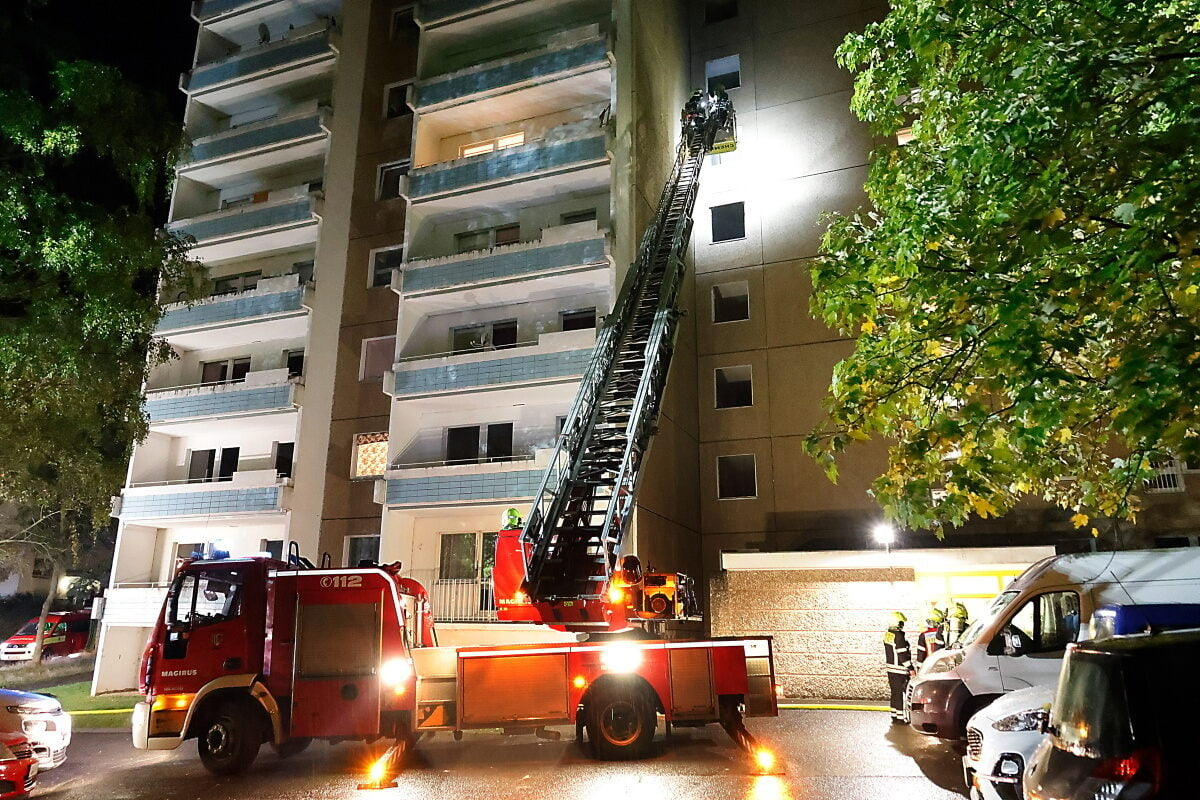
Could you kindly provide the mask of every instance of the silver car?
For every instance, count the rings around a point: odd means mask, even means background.
[[[61,765],[66,759],[67,748],[70,743],[72,730],[71,717],[64,712],[59,701],[53,697],[45,695],[8,689],[0,689],[0,731],[18,732],[24,734],[31,744],[40,769],[47,770]]]
[[[1037,686],[1011,692],[999,698],[973,715],[968,722],[966,731],[967,751],[963,758],[964,778],[971,800],[1022,800],[1024,778],[1034,752],[1045,735],[1041,729],[1046,710],[1054,696],[1055,686]]]

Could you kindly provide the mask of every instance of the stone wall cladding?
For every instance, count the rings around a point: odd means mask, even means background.
[[[916,621],[920,604],[912,568],[894,569],[739,571],[720,572],[711,580],[710,616],[713,636],[773,635],[777,681],[787,697],[871,700],[886,700],[887,685],[882,666],[882,637],[891,611],[900,610]],[[915,635],[915,621],[906,630]]]

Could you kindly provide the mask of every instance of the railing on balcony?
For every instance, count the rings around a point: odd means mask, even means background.
[[[430,604],[434,619],[438,622],[492,622],[497,620],[496,605],[490,575],[486,578],[456,579],[441,579],[437,570],[412,570],[408,574],[426,587],[430,595]]]
[[[157,333],[164,334],[194,328],[223,324],[303,311],[303,297],[304,291],[297,273],[261,279],[256,287],[247,291],[216,295],[193,303],[183,302],[164,305],[164,314],[157,326]]]
[[[210,160],[224,157],[290,141],[324,136],[326,132],[324,125],[324,113],[315,110],[282,118],[277,117],[197,139],[193,143],[185,168]]]
[[[281,511],[282,486],[270,486],[212,489],[188,491],[146,491],[136,494],[126,490],[121,499],[119,515],[122,520],[153,519],[184,517],[270,513]]]
[[[399,370],[394,373],[394,396],[398,398],[411,396],[515,384],[543,382],[581,376],[589,361],[592,352],[590,348],[535,353],[478,361],[459,361],[421,369]]]
[[[428,25],[436,24],[461,15],[483,9],[487,7],[500,4],[502,0],[420,0],[417,9],[417,16],[423,24]]]
[[[331,26],[323,24],[322,29],[309,33],[293,32],[293,36],[275,42],[271,42],[220,60],[196,66],[192,71],[183,74],[181,78],[181,88],[190,94],[258,73],[294,66],[303,61],[315,61],[327,56],[331,61],[335,54],[331,46]]]
[[[577,267],[606,264],[607,242],[603,236],[573,241],[553,242],[544,234],[542,241],[527,242],[449,257],[417,260],[408,263],[402,270],[398,290],[405,295],[441,290],[453,287],[521,277]],[[589,226],[589,222],[574,225],[564,227]],[[590,223],[591,230],[595,231],[594,223]],[[547,233],[556,229],[547,229]]]
[[[230,237],[247,235],[259,231],[316,222],[314,204],[320,193],[309,193],[306,186],[272,193],[282,195],[279,199],[239,206],[171,223],[168,228],[171,232],[192,237],[199,243]]]
[[[479,501],[513,502],[532,498],[540,485],[544,470],[536,468],[520,470],[499,469],[488,471],[440,471],[436,474],[417,477],[388,477],[386,481],[386,504],[392,507],[407,506],[450,505]]]
[[[575,32],[576,36],[561,36],[544,48],[531,52],[487,62],[427,79],[418,85],[416,91],[416,106],[421,109],[520,84],[550,79],[583,71],[588,67],[607,66],[607,41],[599,32],[598,25],[592,25]]]
[[[559,139],[549,137],[486,154],[455,159],[414,169],[408,174],[407,195],[414,200],[421,200],[478,186],[527,178],[543,173],[607,161],[607,139],[605,133],[593,125],[571,127],[581,129],[580,133]]]
[[[289,376],[287,368],[247,373],[246,380],[166,388],[146,392],[146,413],[153,423],[212,416],[273,412],[293,409],[296,400],[294,388],[302,382],[299,376]]]
[[[496,465],[535,461],[536,457],[535,453],[526,453],[503,456],[496,456],[482,455],[475,458],[463,459],[448,459],[428,461],[396,461],[390,465],[389,470],[406,470],[486,464]]]

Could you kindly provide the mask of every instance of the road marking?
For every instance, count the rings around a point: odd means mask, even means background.
[[[793,710],[797,709],[804,710],[850,710],[889,712],[891,707],[872,705],[844,704],[819,704],[815,703],[811,704],[799,703],[779,703],[778,708]]]

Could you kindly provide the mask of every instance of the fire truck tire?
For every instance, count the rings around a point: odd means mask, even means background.
[[[249,701],[228,699],[219,701],[204,723],[197,737],[199,756],[206,769],[213,774],[223,775],[240,773],[249,767],[256,757],[264,738],[265,720],[261,708]]]
[[[271,746],[274,751],[281,759],[285,759],[303,752],[312,742],[312,738],[296,738],[286,740],[281,744],[271,743]]]
[[[643,758],[649,755],[656,727],[655,700],[646,686],[628,681],[605,681],[594,687],[586,706],[586,727],[593,754],[596,758],[604,760],[627,760]]]

